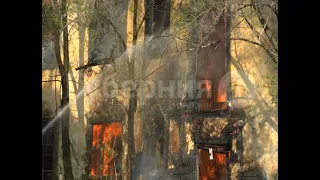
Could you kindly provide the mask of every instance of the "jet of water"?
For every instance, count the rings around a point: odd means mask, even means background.
[[[45,135],[46,131],[52,127],[54,123],[56,123],[60,118],[66,111],[69,107],[70,105],[69,103],[63,107],[61,111],[59,111],[57,115],[42,129],[42,136]],[[77,99],[82,95],[84,94],[84,90],[85,90],[84,88],[82,89],[77,93],[76,98]],[[121,56],[122,58],[124,54],[128,52],[124,52],[118,59],[117,57],[117,60],[122,59]]]
[[[63,114],[65,113],[68,108],[69,108],[70,104],[68,103],[67,105],[63,107],[61,111],[59,111],[57,115],[42,129],[42,137],[45,134],[48,129],[52,127],[54,123],[58,121]],[[82,95],[83,95],[84,91],[84,87],[76,96],[76,99]]]
[[[54,125],[66,111],[69,108],[70,104],[68,103],[67,105],[63,107],[61,111],[59,111],[57,115],[42,129],[42,136]],[[132,47],[127,49],[123,54],[116,59],[116,61],[120,61],[125,60],[124,56],[127,56],[131,49],[136,48],[142,48],[142,46],[141,47],[137,45],[136,45]],[[76,96],[76,100],[77,99],[82,95],[84,94],[84,89],[85,91],[84,87],[81,91],[80,90]],[[152,36],[149,36],[145,38],[148,45],[152,40]]]

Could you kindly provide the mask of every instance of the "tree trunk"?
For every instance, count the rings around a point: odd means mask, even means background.
[[[134,119],[137,106],[137,94],[136,87],[133,87],[135,82],[134,70],[135,63],[134,65],[135,57],[135,52],[133,47],[132,52],[130,65],[131,67],[131,78],[133,82],[133,84],[130,88],[130,96],[128,114],[128,158],[129,162],[128,171],[128,180],[131,180],[132,178],[132,173],[133,163],[134,159],[132,158],[135,153],[134,138]],[[135,39],[134,37],[133,43],[135,46]]]
[[[69,127],[69,109],[68,105],[69,103],[68,84],[68,80],[66,68],[66,64],[67,58],[64,58],[64,63],[62,63],[62,61],[60,51],[59,34],[60,33],[56,32],[55,37],[55,48],[57,61],[61,78],[62,92],[61,105],[62,109],[66,109],[59,118],[61,120],[62,132],[62,143],[63,159],[63,163],[65,175],[65,180],[70,179],[66,177],[68,177],[72,178],[71,160],[70,151]],[[66,52],[65,51],[65,46],[64,48],[64,56],[68,57],[68,54],[65,56]]]
[[[52,170],[53,170],[52,176],[52,180],[58,180],[59,178],[59,170],[58,172],[59,166],[59,151],[60,143],[59,145],[60,131],[60,122],[59,120],[56,124],[55,122],[53,133],[54,133],[53,150]],[[54,35],[54,44],[56,57],[58,65],[59,72],[61,77],[64,72],[64,67],[62,63],[60,49],[59,37],[59,33],[57,30]],[[58,112],[58,109],[57,110]]]
[[[169,154],[169,130],[170,126],[169,123],[170,125],[169,118],[168,120],[165,116],[164,121],[164,131],[163,129],[164,134],[163,139],[164,137],[163,144],[163,155],[162,159],[163,157],[162,163],[163,161],[163,166],[164,172],[166,172],[168,168]]]
[[[127,131],[124,130],[123,139],[123,162],[122,168],[123,174],[122,179],[125,180],[132,180],[132,175],[133,159],[132,157],[134,153],[135,155],[134,136],[134,115],[136,110],[137,104],[137,92],[135,88],[136,88],[134,84],[135,82],[135,50],[134,45],[135,47],[138,35],[138,32],[136,32],[137,16],[138,1],[137,0],[133,0],[134,11],[133,12],[133,35],[132,50],[131,57],[128,57],[129,74],[133,84],[130,88],[130,96],[128,112],[128,116],[125,122],[124,123],[124,128],[127,128]]]
[[[54,129],[53,131],[54,135],[53,140],[53,151],[52,168],[52,180],[58,180],[59,178],[59,151],[60,143],[59,145],[60,129],[60,122],[58,122],[54,125]]]
[[[127,115],[123,122],[123,128],[122,141],[122,145],[123,151],[121,155],[122,161],[121,166],[122,171],[121,172],[121,179],[124,180],[128,180],[131,175],[130,171],[131,172],[129,168],[131,168],[130,164],[129,163],[129,155],[128,140],[128,117]]]
[[[88,146],[86,138],[87,134],[86,132],[87,130],[85,126],[84,100],[84,93],[80,93],[83,91],[84,91],[84,71],[79,71],[79,76],[78,83],[79,81],[78,87],[78,91],[76,92],[81,94],[76,96],[79,96],[77,97],[76,97],[78,112],[78,117],[80,121],[79,125],[80,123],[81,128],[85,133],[84,145],[86,148],[85,152],[87,153]],[[85,48],[85,29],[82,24],[81,24],[79,28],[79,66],[83,66],[84,64],[85,54],[84,56]],[[89,173],[89,163],[85,163],[85,168],[84,166],[85,171],[85,175],[88,175]],[[79,13],[79,15],[81,11],[81,7],[78,7]],[[86,159],[83,160],[86,161]]]
[[[67,15],[67,4],[66,0],[62,0],[62,23],[64,28],[63,31],[63,47],[64,61],[63,66],[64,67],[59,66],[59,70],[61,68],[60,72],[62,80],[62,99],[61,103],[64,110],[65,108],[67,109],[63,112],[62,121],[61,119],[62,131],[62,140],[63,160],[64,174],[65,180],[73,179],[73,175],[72,171],[71,162],[70,140],[69,133],[69,111],[70,113],[69,104],[69,84],[68,79],[69,61],[69,57],[68,36]]]
[[[122,179],[131,180],[132,178],[132,171],[133,159],[132,157],[134,153],[135,155],[134,136],[134,115],[136,111],[137,105],[137,92],[134,87],[130,87],[130,98],[129,103],[128,116],[124,123],[124,128],[128,128],[127,129],[126,133],[123,134],[123,142],[124,152],[123,156],[127,156],[122,158],[125,162],[122,163],[126,163],[126,167],[123,167],[123,173],[125,173],[127,177]],[[134,69],[134,55],[132,55],[131,60],[133,62],[129,62],[130,67],[131,71],[135,70]],[[131,72],[131,75],[135,74]],[[134,54],[134,52],[131,53]]]
[[[135,155],[134,136],[134,115],[136,111],[137,103],[137,94],[136,90],[131,89],[128,114],[128,149],[129,155],[128,153],[129,161],[129,169],[130,179],[132,179],[132,169],[134,165],[133,162],[134,162],[133,155]]]

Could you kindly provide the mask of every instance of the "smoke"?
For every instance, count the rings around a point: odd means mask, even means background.
[[[125,64],[125,61],[128,56],[128,52],[132,51],[134,49],[136,52],[136,54],[141,55],[142,50],[144,49],[142,44],[137,44],[120,55],[116,60],[116,66],[120,66]],[[42,135],[44,135],[48,129],[52,127],[54,123],[58,121],[70,106],[68,103],[62,110],[58,112],[56,116],[42,129]],[[108,65],[106,68],[106,71],[103,71],[102,75],[99,77],[98,75],[97,80],[101,79],[100,80],[100,83],[107,82],[103,80],[105,79],[103,78],[107,78],[111,79],[114,78],[116,74],[112,74],[114,75],[110,76],[110,68]],[[84,94],[85,90],[86,89],[82,89],[81,92],[80,90],[76,96],[76,100],[77,99]],[[149,36],[151,37],[146,37],[146,43],[147,45],[151,43],[153,39],[153,36]],[[110,50],[110,44],[107,43],[102,46],[102,49]],[[165,41],[159,41],[163,43]],[[105,52],[105,54],[108,54],[108,52]]]

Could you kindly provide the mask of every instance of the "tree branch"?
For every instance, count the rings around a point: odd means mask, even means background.
[[[101,85],[99,86],[90,92],[85,95],[88,96],[92,93],[96,91],[100,88],[101,88]]]
[[[71,148],[73,153],[74,158],[78,165],[79,167],[80,165],[77,155],[76,157],[76,153],[74,149],[73,143],[70,143]]]
[[[241,10],[247,7],[250,7],[254,5],[252,4],[244,4],[243,6],[236,10],[236,12]]]
[[[61,82],[61,80],[44,80],[46,81],[41,81],[46,83],[53,82]]]
[[[128,110],[125,105],[121,102],[115,97],[114,96],[114,100],[123,107],[127,114],[128,114]]]
[[[60,82],[61,84],[61,80],[44,80],[41,82],[45,83],[56,82]],[[79,86],[80,83],[75,80],[69,80],[69,82],[74,82],[78,84]]]
[[[123,38],[117,28],[112,21],[103,15],[104,14],[99,13],[97,4],[97,0],[96,0],[94,4],[96,5],[94,5],[96,12],[97,10],[97,15],[101,18],[105,19],[111,26],[114,30],[118,37],[121,43],[123,48],[124,48],[125,51],[126,47],[126,44]]]
[[[245,13],[241,12],[243,18],[246,22],[247,24],[259,40],[260,40],[260,38],[266,43],[268,43],[270,47],[271,48],[275,51],[278,52],[276,46],[274,45],[272,40],[268,35],[265,29],[266,28],[266,24],[261,24],[263,28],[262,32],[260,33],[259,33],[247,18],[244,14]],[[264,32],[265,32],[265,34],[267,39],[266,41],[264,37],[261,37],[261,33]],[[248,4],[250,5],[255,8],[255,5],[253,4]]]
[[[230,38],[230,40],[238,40],[245,41],[252,44],[262,47],[267,53],[274,63],[277,63],[276,57],[273,55],[276,53],[274,53],[269,50],[263,45],[260,43],[250,40],[243,38]],[[224,38],[206,45],[200,46],[199,49],[207,48],[208,47],[213,45],[217,45],[217,44],[226,40],[226,38]],[[168,52],[171,53],[184,52],[188,51],[192,51],[196,49],[197,48],[189,48],[191,49],[181,50],[182,51]]]
[[[112,22],[110,22],[112,21],[107,18],[105,18],[107,21],[112,27],[116,33],[125,51],[126,47],[126,44],[121,35],[116,27]]]
[[[277,61],[272,52],[265,47],[265,46],[260,43],[256,42],[243,38],[230,38],[230,40],[239,40],[247,42],[261,47],[265,50],[274,63],[277,63]]]
[[[164,38],[167,37],[174,37],[182,41],[192,44],[198,44],[198,42],[194,42],[186,40],[176,35],[172,34],[173,35],[168,35],[158,36],[152,39],[156,39],[164,37]]]
[[[146,12],[145,14],[139,25],[137,29],[134,33],[134,38],[138,38],[137,37],[142,26],[144,21],[145,21],[147,14]]]
[[[115,60],[111,57],[109,58],[104,58],[100,59],[92,60],[89,62],[88,63],[88,64],[81,66],[80,66],[74,69],[77,71],[81,69],[85,69],[89,67],[95,66],[108,64],[112,64],[114,61]]]
[[[147,79],[147,77],[151,76],[153,74],[158,70],[167,64],[169,63],[164,63],[164,64],[160,66],[153,71],[147,75],[141,80],[143,80]],[[170,62],[170,61],[169,60],[169,62]]]
[[[270,5],[268,4],[262,4],[265,6],[271,9],[274,14],[275,14],[278,20],[278,13],[277,9],[272,7],[275,3],[274,3]],[[255,6],[255,5],[251,3],[252,4],[237,4],[240,5],[244,5],[235,11],[237,11],[241,10],[247,7],[250,7]],[[258,4],[257,2],[256,4]]]
[[[208,9],[207,10],[200,13],[189,23],[182,27],[181,29],[187,28],[189,26],[195,21],[197,20],[203,15],[209,12],[216,7],[214,5]]]
[[[262,13],[259,8],[257,2],[255,0],[251,0],[251,1],[253,5],[253,7],[256,13],[258,18],[261,25],[264,26],[265,24],[265,31],[268,31],[269,29],[268,25],[266,25],[266,22],[263,17]]]
[[[244,20],[243,18],[242,20],[237,23],[227,34],[224,38],[214,42],[210,43],[206,45],[200,46],[199,49],[205,48],[213,45],[217,45],[217,44],[226,40],[230,35],[233,29],[240,25]],[[182,51],[168,52],[170,53],[183,52],[192,51],[196,49],[194,48],[189,48],[191,49],[180,50]],[[199,44],[199,42],[194,42],[195,44]]]
[[[268,54],[272,60],[276,63],[277,61],[272,52],[265,47],[265,46],[260,43],[254,42],[256,43],[252,43],[261,46]],[[259,37],[259,32],[255,30],[254,26],[251,24],[249,20],[245,17],[243,13],[242,14],[244,19],[250,28],[255,34],[258,39],[259,39],[260,35]],[[271,42],[267,34],[265,33],[269,41],[268,42],[271,43],[271,47],[269,48],[273,48],[276,52],[277,50],[275,47],[275,46],[272,41]],[[263,39],[262,37],[263,41],[267,42],[264,38]],[[236,40],[240,40],[239,38]],[[246,41],[248,42],[251,40]],[[244,39],[243,37],[242,40]],[[251,42],[253,42],[252,40]]]

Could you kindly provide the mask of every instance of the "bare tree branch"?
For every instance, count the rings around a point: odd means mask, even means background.
[[[74,148],[73,144],[74,146],[74,143],[70,143],[71,148],[73,153],[74,158],[78,165],[79,167],[80,165],[79,160],[77,156],[76,155]]]
[[[89,67],[95,66],[108,64],[112,64],[114,61],[115,60],[111,57],[107,58],[105,58],[93,60],[90,62],[88,62],[88,64],[81,66],[80,66],[74,69],[77,71],[81,69],[85,69]]]
[[[254,27],[250,22],[244,15],[242,12],[242,14],[244,19],[250,28],[255,34],[258,39],[260,39],[260,34]],[[262,37],[262,39],[263,41],[268,43],[271,44],[271,48],[277,52],[278,52],[277,49],[273,43],[272,39],[270,39],[268,35],[265,33],[267,38],[268,38],[268,41],[266,40]],[[266,48],[265,45],[264,47]]]
[[[264,26],[265,24],[265,31],[268,31],[270,29],[266,23],[265,19],[264,19],[261,11],[259,7],[258,6],[257,2],[255,0],[251,0],[252,4],[255,4],[252,6],[256,13],[258,18],[261,25]]]
[[[189,27],[192,23],[199,19],[200,17],[209,12],[216,7],[214,5],[208,9],[207,10],[200,13],[189,23],[185,25],[185,26],[180,29],[183,29]]]
[[[274,63],[277,63],[276,56],[275,58],[276,54],[277,53],[274,53],[266,48],[265,46],[260,43],[250,40],[243,38],[230,38],[230,40],[238,40],[245,41],[252,44],[262,47],[267,53]],[[219,40],[206,45],[200,46],[199,49],[207,48],[208,47],[213,45],[217,45],[217,44],[226,40],[227,39],[221,39]],[[180,50],[182,51],[168,52],[171,53],[183,52],[196,50],[196,48],[189,48],[191,49]]]
[[[195,42],[189,41],[180,37],[176,35],[172,34],[173,35],[166,35],[158,36],[152,39],[154,40],[155,39],[169,37],[174,37],[182,41],[193,44],[198,44],[198,42]]]
[[[112,22],[110,22],[112,21],[107,18],[105,18],[107,21],[112,27],[116,33],[121,43],[123,48],[124,48],[125,51],[126,48],[126,44],[124,40],[119,32],[117,28]]]
[[[44,80],[41,82],[45,83],[56,82],[60,82],[61,84],[61,80],[54,79],[56,80]],[[75,80],[69,80],[69,82],[73,82],[79,84],[77,85],[81,84]]]
[[[143,78],[144,81],[146,79],[153,74],[161,68],[167,64],[168,63],[164,63],[164,64],[160,66],[150,73]]]
[[[249,43],[257,45],[263,48],[267,53],[274,63],[277,63],[277,61],[274,53],[273,53],[269,50],[263,45],[260,43],[255,42],[244,38],[230,38],[230,40],[238,40],[245,41]]]
[[[147,78],[163,67],[166,65],[171,63],[175,61],[179,58],[182,53],[180,53],[178,57],[172,61],[168,61],[154,70],[150,73],[148,74],[143,78],[141,79],[143,80],[147,79]],[[140,85],[141,84],[138,84],[136,89],[138,89]]]
[[[146,17],[147,17],[149,10],[148,11],[148,12],[145,13],[143,18],[140,23],[137,29],[134,33],[134,38],[138,38],[137,37],[142,26],[144,21],[145,21]]]
[[[102,85],[99,86],[93,90],[86,94],[86,96],[88,96],[94,92],[100,89]]]
[[[95,4],[94,6],[97,12],[97,15],[101,18],[105,19],[110,25],[114,30],[118,37],[124,50],[126,49],[126,44],[124,40],[124,39],[120,33],[118,29],[111,20],[104,16],[103,14],[99,13],[97,4],[97,0],[96,0],[94,4]]]
[[[61,82],[61,80],[44,80],[46,81],[41,81],[46,83],[53,82]]]
[[[113,98],[116,102],[122,106],[126,112],[127,114],[128,112],[128,110],[125,105],[121,102],[115,97],[116,98]]]
[[[213,45],[217,45],[217,44],[226,40],[230,35],[233,29],[234,29],[240,25],[244,20],[243,18],[242,20],[237,23],[227,34],[224,38],[214,42],[210,43],[209,44],[200,46],[199,49],[208,47]],[[184,52],[191,51],[195,50],[195,48],[191,48],[189,49],[182,50],[178,51],[170,52],[168,53]],[[199,42],[194,42],[195,44],[199,44]]]

